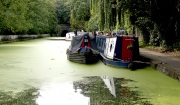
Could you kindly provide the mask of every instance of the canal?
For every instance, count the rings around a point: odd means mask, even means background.
[[[68,61],[66,57],[66,49],[69,47],[70,43],[69,41],[61,40],[58,38],[42,38],[44,39],[39,39],[3,44],[0,45],[0,105],[179,105],[180,101],[179,99],[180,95],[180,84],[178,81],[171,78],[149,67],[132,71],[128,69],[111,67],[104,65],[100,60],[98,63],[94,64],[87,65],[75,63]]]

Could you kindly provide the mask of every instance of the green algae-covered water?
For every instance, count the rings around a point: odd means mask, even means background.
[[[128,69],[111,67],[104,65],[100,60],[98,63],[89,65],[80,64],[71,62],[66,59],[66,49],[69,47],[70,43],[69,41],[61,40],[58,38],[43,38],[45,39],[40,39],[4,44],[0,44],[0,105],[94,105],[95,103],[99,105],[167,105],[179,105],[180,101],[179,99],[180,95],[180,84],[178,81],[171,78],[149,67],[132,71]]]

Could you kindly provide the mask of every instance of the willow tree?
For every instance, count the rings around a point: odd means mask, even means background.
[[[99,13],[100,15],[99,1],[100,0],[90,0],[90,18],[88,22],[88,26],[87,27],[88,31],[93,31],[98,30],[100,19],[99,15],[100,17]]]
[[[92,0],[90,1],[91,9],[90,7],[91,11],[90,9],[91,13],[91,16],[89,24],[89,28],[90,27],[92,23],[93,26],[98,26],[93,30],[97,30],[97,28],[102,31],[105,30],[107,31],[111,29],[113,27],[111,27],[113,22],[111,21],[113,20],[112,15],[112,11],[111,0]],[[95,23],[91,22],[93,21],[97,21]]]
[[[100,9],[100,19],[99,28],[100,30],[104,30],[105,25],[104,27],[105,19],[104,6],[104,0],[100,0],[100,7],[99,5]]]
[[[115,4],[116,10],[116,28],[114,29],[119,30],[123,30],[121,29],[128,31],[129,34],[130,32],[131,25],[130,18],[130,14],[128,8],[127,0],[116,0]]]
[[[105,21],[104,26],[105,31],[106,30],[111,28],[111,20],[112,15],[111,11],[112,13],[111,8],[112,10],[110,0],[104,0],[104,23]]]
[[[88,22],[90,17],[90,5],[88,0],[71,0],[70,3],[71,1],[70,5],[71,3],[70,9],[71,7],[70,17],[70,21],[71,27],[72,29],[85,30],[87,29]]]
[[[167,47],[171,47],[175,45],[179,45],[180,37],[180,18],[180,1],[178,0],[168,0],[164,1],[152,0],[91,0],[91,13],[90,24],[93,24],[93,20],[97,19],[98,22],[94,22],[98,25],[94,25],[95,26],[99,25],[98,26],[98,30],[112,29],[113,26],[115,30],[116,29],[125,29],[130,31],[132,27],[135,27],[139,29],[142,33],[144,38],[144,43],[148,45],[150,41],[151,43],[152,38],[156,38],[155,41],[157,37],[163,41],[165,46]]]
[[[131,24],[139,29],[140,29],[143,34],[144,42],[144,44],[148,44],[150,39],[150,32],[153,28],[153,24],[151,20],[150,19],[150,4],[149,0],[143,1],[145,0],[140,0],[136,1],[132,0],[128,0],[130,1],[127,1],[125,5],[128,5],[126,6],[129,12],[130,16],[130,18],[129,16]]]
[[[90,23],[94,24],[93,23],[92,20],[99,21],[94,23],[98,24],[95,26],[98,26],[98,30],[107,32],[109,31],[123,29],[128,28],[130,24],[129,17],[129,15],[127,11],[128,10],[124,2],[126,1],[116,0],[91,0],[91,16]]]
[[[151,37],[149,36],[156,35],[155,38],[160,37],[161,40],[163,40],[165,46],[168,47],[172,47],[177,41],[178,43],[179,37],[180,35],[178,34],[179,26],[179,20],[178,18],[180,13],[178,9],[179,4],[179,0],[168,0],[164,1],[150,0],[128,0],[129,7],[128,9],[130,12],[131,18],[130,16],[131,22],[131,23],[139,28],[143,33],[146,43],[148,44],[148,43],[151,39]]]

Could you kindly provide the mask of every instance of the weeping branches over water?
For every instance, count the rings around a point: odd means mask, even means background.
[[[70,6],[71,10],[70,15],[70,20],[71,28],[74,29],[81,29],[86,30],[87,26],[87,23],[90,17],[90,5],[88,0],[70,0]]]
[[[106,30],[106,28],[115,29],[125,29],[125,30],[130,32],[130,30],[134,27],[135,27],[140,30],[143,34],[144,39],[144,43],[147,44],[155,43],[156,39],[160,39],[159,40],[156,45],[161,46],[168,47],[172,47],[175,45],[179,45],[180,36],[180,20],[179,22],[180,14],[180,1],[178,0],[168,0],[164,1],[152,0],[101,0],[95,1],[97,0],[91,0],[91,16],[90,21],[94,20],[95,22],[96,18],[99,21],[94,23],[94,25],[91,21],[92,26],[98,26],[98,30],[102,30],[100,31]]]
[[[89,23],[90,24],[93,26],[98,26],[98,30],[108,32],[112,30],[117,29],[124,28],[124,26],[125,25],[130,25],[130,23],[128,17],[129,16],[128,13],[127,8],[123,8],[127,5],[123,5],[123,3],[126,1],[112,0],[101,0],[95,1],[97,0],[91,0],[91,17]],[[95,29],[91,28],[93,30],[97,30],[97,27],[93,28]],[[98,21],[96,22],[92,22],[90,21]],[[125,26],[125,27],[129,27],[127,26]]]
[[[131,30],[135,28],[140,30],[143,35],[144,40],[144,44],[150,44],[167,47],[169,48],[173,47],[179,49],[180,33],[180,0],[168,0],[164,1],[154,0],[24,0],[0,0],[0,34],[23,34],[28,33],[32,34],[43,33],[48,33],[52,31],[56,27],[58,23],[71,23],[71,28],[82,29],[90,31],[98,30],[107,32],[109,31],[123,29],[130,33],[132,32]],[[60,7],[67,7],[64,5],[68,5],[68,9],[58,8]],[[62,6],[60,4],[60,2],[64,2]]]
[[[88,28],[93,31],[93,30],[97,30],[100,29],[98,30],[110,29],[111,21],[112,21],[112,17],[111,15],[112,13],[110,0],[91,0],[90,4],[91,6],[90,10],[91,12],[91,17],[89,22],[89,26]],[[90,27],[92,26],[97,26],[95,27]],[[92,22],[92,21],[96,21],[97,22]]]

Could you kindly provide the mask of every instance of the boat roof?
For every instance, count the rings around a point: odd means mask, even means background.
[[[75,33],[73,32],[69,32],[65,34],[67,35],[66,36],[70,34],[70,35],[75,36]],[[77,35],[80,36],[82,35],[86,32],[79,32],[78,30]]]
[[[73,36],[73,40],[72,38],[70,49],[74,49],[75,50],[79,48],[80,48],[81,45],[85,37],[87,37],[89,39],[90,43],[92,49],[97,50],[96,41],[96,37],[92,35],[91,35],[87,32],[82,32],[84,33],[80,33],[82,34],[74,37]]]

